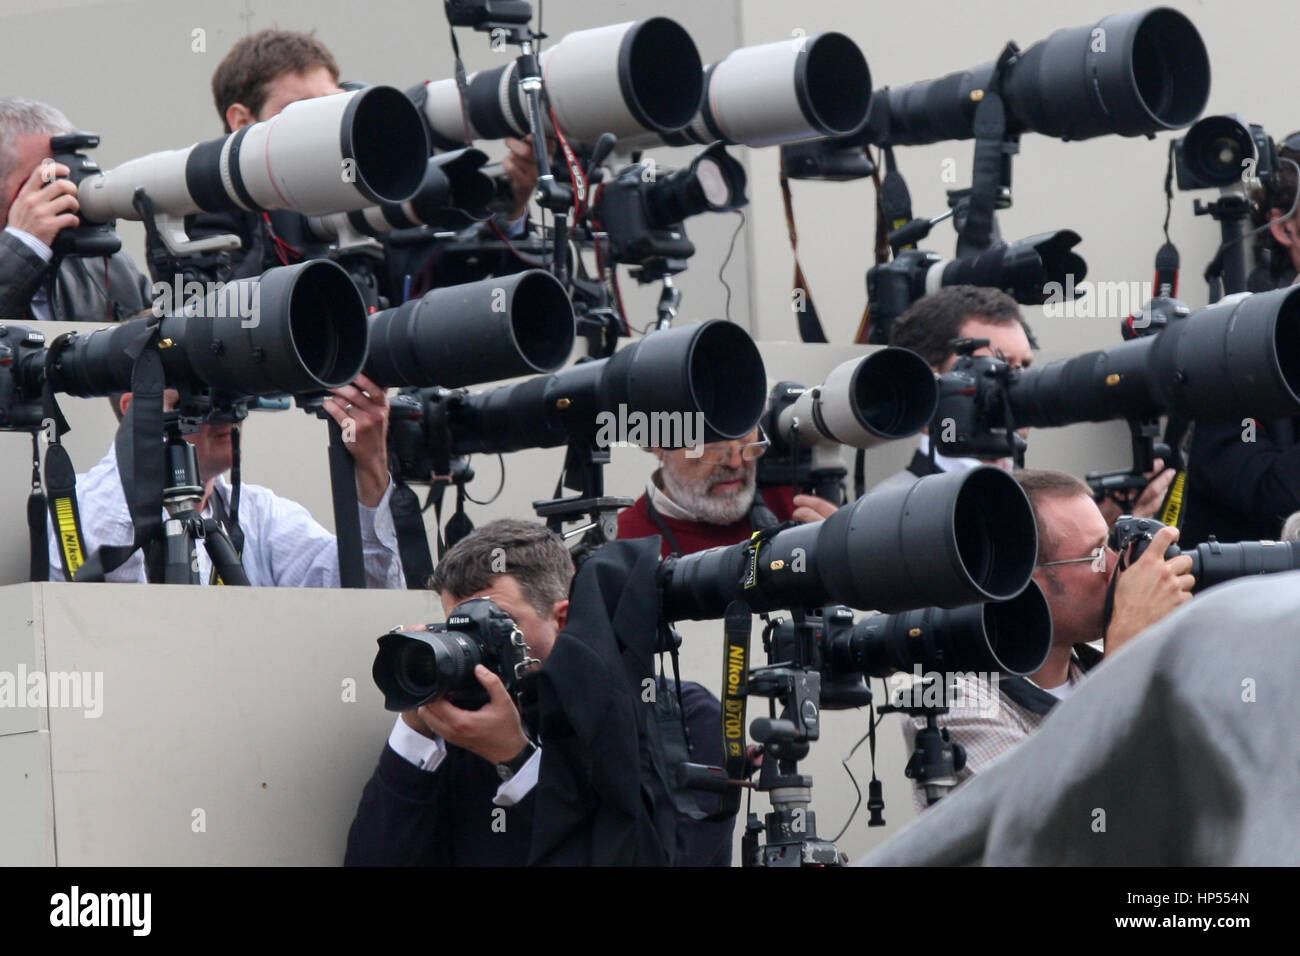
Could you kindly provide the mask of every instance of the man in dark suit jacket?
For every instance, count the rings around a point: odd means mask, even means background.
[[[440,699],[400,715],[362,797],[348,837],[345,865],[525,865],[533,838],[535,795],[545,741],[537,741],[499,677],[480,665],[474,674],[490,700],[474,712],[457,707],[453,700]],[[473,597],[488,597],[512,617],[526,638],[531,656],[545,662],[568,618],[572,561],[561,540],[538,523],[502,519],[480,528],[450,549],[435,569],[432,586],[440,591],[445,612]],[[716,795],[698,794],[696,804],[701,813],[677,817],[677,865],[730,865],[734,817],[715,822],[697,818],[718,805]],[[695,762],[721,766],[720,703],[701,686],[683,685],[683,705]],[[633,763],[625,769],[634,777],[641,769]]]
[[[150,285],[124,252],[91,259],[57,255],[54,249],[59,232],[79,226],[77,186],[68,179],[68,167],[51,162],[50,137],[73,131],[70,123],[61,112],[44,104],[20,98],[0,98],[0,320],[121,321],[150,307]]]

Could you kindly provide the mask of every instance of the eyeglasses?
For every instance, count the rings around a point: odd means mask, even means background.
[[[1099,546],[1088,556],[1071,559],[1065,559],[1047,562],[1039,562],[1038,567],[1047,567],[1060,565],[1090,562],[1094,571],[1104,573],[1108,570],[1110,549],[1105,546]]]
[[[731,458],[738,445],[743,462],[754,461],[762,457],[770,445],[770,441],[760,426],[758,441],[740,444],[734,441],[708,443],[686,448],[686,458],[713,465],[727,463]]]

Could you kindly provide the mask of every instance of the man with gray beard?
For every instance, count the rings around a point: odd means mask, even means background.
[[[630,507],[619,515],[618,534],[621,539],[661,535],[661,555],[686,554],[747,540],[754,531],[792,519],[804,522],[822,520],[835,511],[836,506],[816,496],[796,494],[790,486],[767,488],[759,495],[756,488],[756,464],[767,448],[769,441],[757,428],[739,441],[725,441],[678,449],[650,448],[661,464],[648,480],[646,492]]]

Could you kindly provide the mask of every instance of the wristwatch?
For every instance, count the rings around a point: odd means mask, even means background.
[[[500,779],[504,782],[511,780],[524,766],[538,748],[532,741],[528,740],[518,755],[508,761],[496,764],[496,768]]]

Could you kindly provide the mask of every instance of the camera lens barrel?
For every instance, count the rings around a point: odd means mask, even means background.
[[[824,653],[839,672],[861,671],[870,676],[884,677],[895,671],[910,671],[919,666],[923,671],[997,673],[1020,676],[1036,672],[1046,660],[1051,647],[1052,623],[1050,608],[1039,586],[1032,579],[1026,588],[1012,600],[968,605],[954,609],[930,608],[866,617],[851,629],[830,639]]]
[[[372,677],[385,697],[385,708],[391,711],[404,711],[447,696],[449,692],[478,687],[473,669],[482,661],[482,648],[471,636],[456,630],[432,630],[432,631],[384,634],[379,640],[379,649],[372,666]]]
[[[1294,570],[1300,567],[1300,543],[1292,541],[1246,541],[1226,543],[1215,542],[1202,542],[1194,548],[1180,552],[1190,555],[1193,561],[1192,573],[1196,579],[1196,591],[1244,576]]]
[[[1007,67],[1001,89],[1010,127],[1072,141],[1108,134],[1138,136],[1187,126],[1199,116],[1209,96],[1210,68],[1207,50],[1196,28],[1184,14],[1166,6],[1105,17],[1094,25],[1059,30],[1022,51]],[[995,63],[990,62],[966,71],[878,92],[882,129],[875,131],[876,142],[902,146],[972,138],[975,110],[981,97],[973,94],[990,88]]]
[[[763,412],[766,389],[765,370],[756,345],[742,328],[722,319],[653,332],[606,359],[582,362],[554,374],[490,390],[458,400],[449,417],[455,454],[508,452],[564,444],[575,436],[599,440],[597,419],[601,412],[626,425],[635,413],[650,444],[672,448],[743,437],[753,431]]]
[[[753,552],[748,542],[664,560],[663,569],[663,610],[667,620],[721,618],[730,600],[745,600],[754,612],[786,608],[815,608],[837,603],[860,609],[897,611],[938,605],[948,607],[1016,597],[1030,581],[1037,554],[1037,529],[1027,497],[1010,474],[985,465],[964,473],[926,476],[910,488],[875,492],[839,509],[831,518],[780,530]]]
[[[1175,320],[1157,334],[1137,338],[1106,349],[1020,372],[1008,391],[1017,427],[1044,427],[1172,413],[1202,421],[1234,421],[1244,417],[1277,418],[1295,414],[1300,408],[1300,286],[1226,299],[1186,318]]]
[[[1086,262],[1071,249],[1081,241],[1079,234],[1070,230],[1059,230],[1034,236],[993,248],[977,255],[943,262],[941,271],[931,268],[927,273],[927,292],[936,291],[938,287],[962,284],[998,288],[1008,293],[1018,302],[1025,304],[1040,304],[1048,300],[1048,286],[1055,283],[1064,288],[1072,275],[1074,282],[1082,281],[1087,271]]]
[[[573,307],[561,283],[544,270],[535,270],[432,290],[424,296],[370,316],[370,348],[365,370],[367,376],[382,386],[437,386],[455,388],[528,374],[552,372],[568,359],[576,337]]]
[[[155,153],[129,161],[81,184],[78,196],[83,217],[93,222],[141,218],[132,201],[137,188],[145,188],[157,212],[177,217],[199,212],[292,210],[310,217],[360,209],[377,204],[404,202],[416,192],[425,174],[429,143],[419,113],[408,99],[393,87],[373,86],[356,91],[297,101],[271,119],[244,128],[225,137],[178,150]]]
[[[868,448],[918,433],[931,422],[938,400],[937,383],[932,370],[920,356],[906,349],[886,347],[860,358],[844,362],[831,371],[823,384],[806,390],[778,415],[776,428],[780,440],[788,445],[808,446],[821,442],[829,442],[859,448]]]
[[[390,230],[412,228],[424,225],[449,228],[463,226],[490,216],[488,206],[495,197],[495,186],[490,177],[480,171],[487,155],[474,148],[429,157],[424,178],[416,194],[406,201],[333,214],[325,217],[307,217],[308,228],[319,240],[330,241],[350,231],[366,236],[379,237]]]
[[[181,305],[160,320],[159,349],[168,386],[210,389],[235,397],[278,393],[308,394],[347,384],[361,371],[367,354],[367,318],[360,294],[345,271],[330,260],[316,260],[269,270],[260,277],[219,284],[190,315]],[[101,396],[131,389],[133,358],[154,319],[147,317],[75,337],[59,354],[51,372],[54,389],[81,397]]]
[[[571,33],[541,53],[540,64],[548,99],[563,132],[571,139],[590,146],[606,131],[621,139],[674,132],[687,125],[699,110],[703,89],[702,61],[688,32],[672,19],[659,16]],[[470,75],[464,113],[455,79],[428,82],[416,96],[433,133],[434,146],[451,149],[465,145],[465,111],[473,139],[496,139],[525,136],[530,130],[526,107],[519,90],[516,63]]]
[[[669,145],[706,144],[717,140],[757,147],[851,134],[865,122],[872,93],[871,79],[866,59],[855,43],[842,33],[829,32],[738,49],[705,69],[705,94],[699,113],[680,134],[662,137]]]

